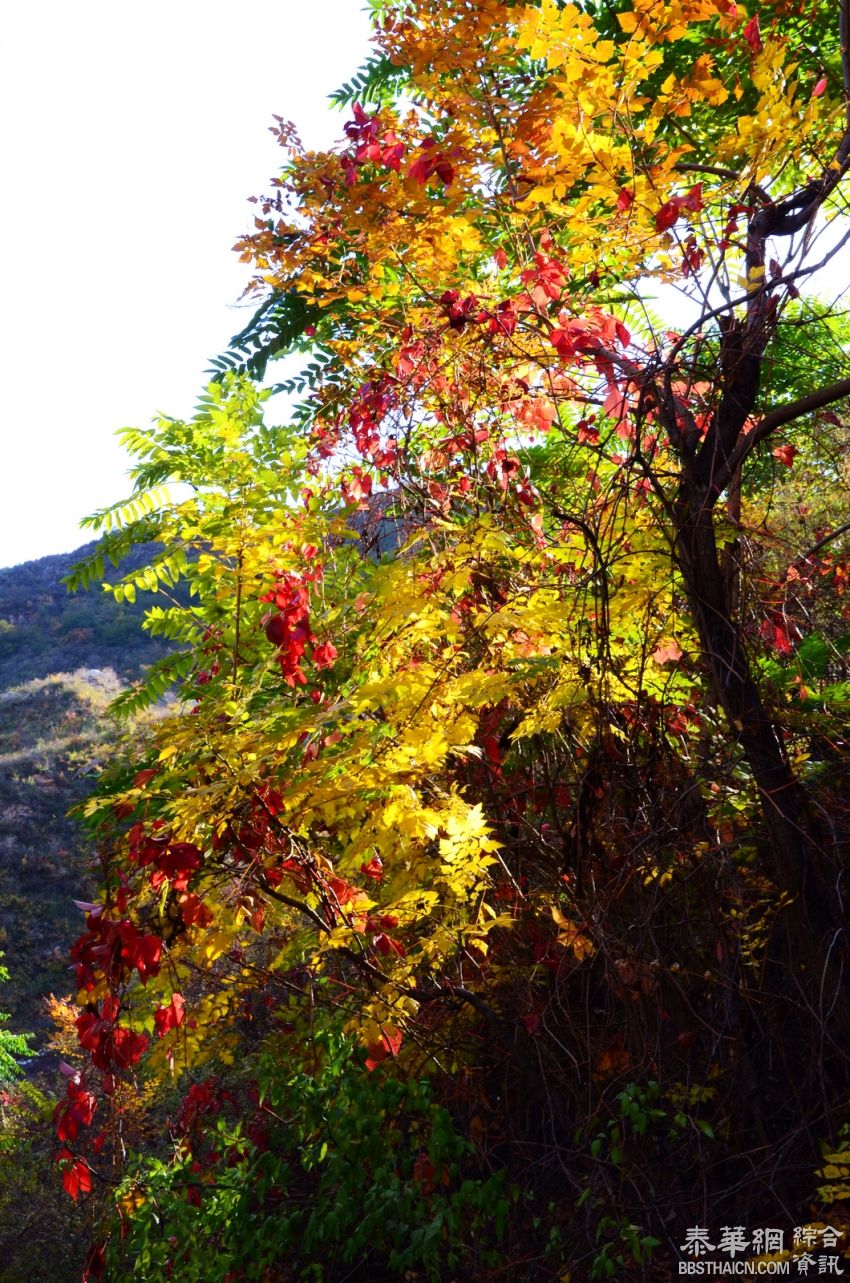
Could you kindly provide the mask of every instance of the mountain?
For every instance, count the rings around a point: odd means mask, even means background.
[[[10,1011],[12,1030],[43,1032],[50,1025],[39,1004],[42,994],[70,992],[72,986],[66,954],[83,921],[73,900],[88,900],[95,884],[91,851],[86,850],[67,810],[85,796],[105,754],[127,731],[107,714],[110,702],[143,667],[168,652],[166,644],[143,633],[140,620],[152,594],[140,593],[134,604],[119,604],[99,587],[71,596],[61,581],[75,564],[97,550],[93,542],[69,554],[47,557],[0,571],[0,947],[11,975],[0,996],[0,1010]],[[142,546],[121,563],[121,574],[145,563],[151,550]]]
[[[43,558],[0,570],[0,690],[53,673],[111,667],[122,678],[134,678],[143,666],[168,652],[166,644],[143,633],[140,626],[145,607],[151,603],[152,594],[140,592],[134,605],[116,603],[112,596],[99,588],[71,595],[62,582],[76,563],[93,555],[98,545],[90,542],[73,552]],[[121,564],[120,570],[110,569],[105,578],[113,581],[126,572],[146,564],[152,551],[149,545],[136,548]]]
[[[50,992],[68,992],[72,987],[67,958],[68,947],[81,927],[81,916],[72,901],[87,898],[95,881],[90,876],[91,853],[84,850],[67,811],[86,794],[99,754],[119,731],[106,714],[109,700],[122,689],[114,670],[80,670],[75,673],[54,673],[0,691],[0,949],[4,950],[11,977],[2,994],[2,1007],[10,1012],[13,1030],[37,1030],[46,1022],[39,1008],[39,997]]]
[[[57,1069],[61,1056],[47,1047],[60,1033],[45,1005],[46,995],[73,995],[74,979],[68,960],[69,947],[83,926],[83,916],[74,902],[90,900],[99,881],[96,856],[67,812],[91,790],[92,778],[138,722],[119,724],[108,712],[110,702],[143,667],[167,652],[167,645],[144,634],[140,621],[151,594],[140,593],[135,604],[119,604],[99,587],[71,596],[61,581],[76,563],[96,552],[93,542],[67,555],[51,556],[0,571],[0,949],[10,976],[0,989],[0,1011],[10,1012],[9,1029],[32,1032],[33,1057],[24,1064],[26,1075],[15,1087],[0,1082],[0,1280],[4,1283],[27,1283],[37,1276],[58,1283],[78,1281],[90,1232],[90,1208],[72,1203],[62,1191],[49,1119],[55,1094],[65,1085]],[[120,574],[146,563],[151,547],[138,549],[122,563]],[[73,1048],[73,1012],[66,1008],[66,1042]]]

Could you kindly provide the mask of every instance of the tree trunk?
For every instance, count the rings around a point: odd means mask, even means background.
[[[804,789],[790,767],[779,732],[770,717],[752,675],[741,630],[729,606],[727,577],[719,559],[711,503],[706,493],[684,481],[676,510],[676,559],[682,573],[698,631],[702,652],[728,724],[740,745],[757,788],[773,858],[772,878],[778,889],[794,897],[785,914],[788,947],[785,963],[799,963],[800,974],[795,977],[807,992],[809,1001],[822,1014],[833,1009],[841,1027],[850,1035],[850,1008],[840,988],[844,949],[838,940],[846,924],[837,886],[839,869],[828,851]]]

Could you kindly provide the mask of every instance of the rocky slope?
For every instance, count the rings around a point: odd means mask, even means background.
[[[165,653],[165,646],[142,632],[143,593],[134,605],[120,605],[100,589],[71,596],[61,581],[74,564],[94,549],[88,545],[71,554],[47,557],[0,571],[0,951],[5,952],[10,979],[0,995],[0,1008],[11,1012],[11,1029],[42,1032],[48,1024],[40,1006],[41,994],[68,992],[72,986],[66,955],[82,919],[72,901],[87,899],[91,892],[94,853],[86,849],[67,811],[85,795],[104,755],[127,730],[107,715],[110,701],[145,665]],[[145,549],[133,554],[137,565],[145,561]]]

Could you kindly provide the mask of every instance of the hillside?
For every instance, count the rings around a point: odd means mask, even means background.
[[[79,670],[75,674],[55,673],[0,691],[0,944],[10,969],[10,981],[3,992],[3,1006],[11,1012],[13,1029],[38,1029],[42,1022],[38,999],[43,994],[69,990],[67,950],[81,919],[73,899],[85,899],[91,891],[89,873],[91,854],[83,849],[67,810],[85,794],[89,775],[105,742],[119,732],[105,713],[110,699],[121,689],[114,670]]]
[[[142,667],[167,652],[164,644],[145,635],[139,624],[152,595],[140,592],[134,605],[118,605],[110,595],[97,588],[85,593],[69,594],[62,581],[76,563],[95,552],[96,543],[90,543],[70,553],[46,557],[0,570],[0,690],[57,672],[110,667],[122,678],[134,677]],[[143,547],[133,551],[122,564],[121,573],[145,563],[150,550]],[[113,570],[106,577],[117,580],[119,571]]]
[[[73,900],[86,900],[93,890],[92,853],[84,848],[68,810],[85,795],[107,744],[114,744],[124,732],[106,713],[111,700],[143,667],[166,652],[164,643],[150,638],[140,628],[147,595],[140,593],[136,604],[119,604],[100,588],[71,596],[61,581],[76,563],[95,549],[91,543],[69,554],[51,556],[0,571],[0,951],[5,951],[11,978],[2,995],[2,1007],[10,1012],[12,1029],[42,1031],[48,1023],[40,1008],[41,995],[65,992],[71,987],[66,954],[82,920]],[[122,566],[123,572],[144,561],[144,550],[137,550]]]
[[[143,667],[166,652],[163,643],[151,639],[140,629],[147,593],[134,604],[118,604],[99,588],[71,596],[61,581],[75,563],[92,553],[97,545],[90,544],[69,554],[51,556],[0,571],[0,948],[10,975],[0,994],[0,1010],[8,1012],[12,1031],[31,1031],[34,1057],[26,1063],[26,1077],[14,1091],[4,1090],[3,1144],[0,1148],[0,1274],[3,1283],[24,1283],[33,1277],[33,1259],[38,1259],[42,1277],[56,1283],[70,1283],[80,1276],[88,1232],[86,1212],[69,1201],[61,1188],[48,1126],[54,1095],[65,1081],[57,1071],[60,1056],[47,1048],[57,1032],[43,999],[50,994],[69,995],[74,987],[67,954],[84,921],[75,901],[89,901],[97,887],[97,857],[67,813],[90,790],[92,778],[129,729],[108,715],[109,702]],[[123,562],[123,572],[145,561],[141,549]]]

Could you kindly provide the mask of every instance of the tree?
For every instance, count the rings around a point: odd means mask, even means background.
[[[0,1015],[0,1250],[2,1254],[4,1283],[26,1283],[32,1276],[34,1259],[39,1261],[39,1269],[56,1283],[70,1283],[78,1278],[91,1233],[91,1221],[83,1215],[84,1208],[70,1205],[61,1185],[44,1176],[49,1173],[53,1138],[50,1123],[52,1102],[41,1090],[43,1079],[33,1070],[34,1048],[29,1044],[33,1035],[14,1034],[4,1027],[9,1017]],[[0,982],[9,978],[6,966],[0,967]]]
[[[31,1054],[32,1050],[29,1044],[29,1036],[14,1033],[2,1027],[9,1019],[7,1015],[0,1013],[0,1084],[9,1082],[20,1076],[21,1072],[17,1058],[22,1058]],[[9,977],[8,969],[0,964],[0,981],[6,981]],[[0,952],[0,959],[4,956]]]
[[[89,1065],[73,1078],[57,1124],[76,1173],[95,1164],[72,1149],[100,1109],[115,1180],[127,1077],[189,1083],[170,1111],[173,1148],[143,1152],[118,1188],[122,1232],[106,1253],[132,1255],[141,1278],[212,1277],[205,1244],[219,1245],[221,1279],[431,1276],[642,1276],[654,1252],[669,1261],[699,1219],[738,1225],[833,1208],[848,1186],[817,1183],[818,1138],[838,1153],[848,1081],[844,919],[847,528],[834,520],[846,494],[842,321],[798,298],[801,283],[838,250],[822,219],[839,212],[850,154],[847,17],[783,2],[745,14],[726,0],[574,6],[423,0],[400,11],[376,8],[376,57],[339,97],[353,104],[340,149],[312,154],[278,121],[288,162],[239,247],[263,302],[223,359],[194,419],[124,434],[137,461],[133,499],[95,517],[110,556],[152,539],[162,550],[111,591],[161,590],[186,577],[192,598],[149,611],[149,630],[183,644],[124,705],[159,698],[176,679],[184,703],[159,723],[137,760],[117,765],[86,808],[104,854],[104,892],[73,952],[83,1007],[76,1024]],[[257,384],[271,358],[292,348],[305,352],[305,373],[282,387],[305,397],[285,429],[267,426]],[[384,1196],[365,1240],[356,1202],[334,1216],[331,1196],[360,1153],[367,1209]],[[468,1234],[489,1200],[502,1208],[489,1241]],[[333,1117],[324,1101],[330,1077],[352,1108]],[[365,1130],[396,1112],[375,1147],[362,1148]],[[794,483],[805,462],[818,485]]]

